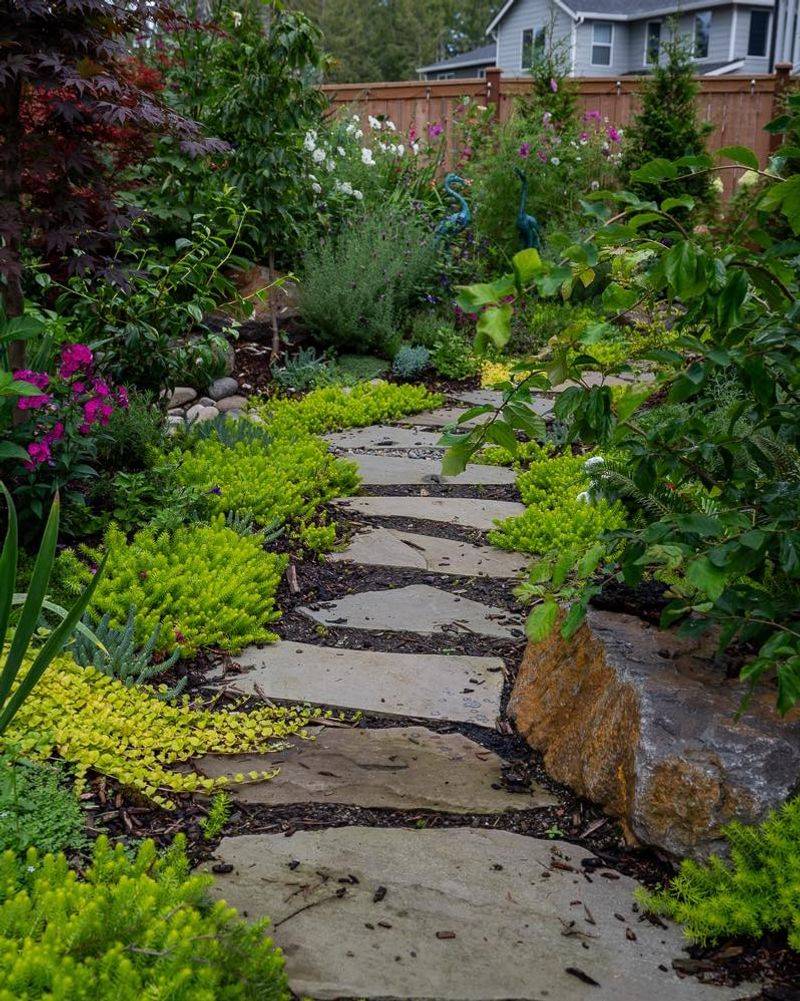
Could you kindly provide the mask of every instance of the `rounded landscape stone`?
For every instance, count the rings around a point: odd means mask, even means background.
[[[218,379],[213,382],[209,388],[208,393],[211,398],[216,401],[232,396],[238,392],[239,386],[237,380],[231,377],[227,376]]]

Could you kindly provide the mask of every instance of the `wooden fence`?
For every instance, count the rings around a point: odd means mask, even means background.
[[[530,79],[503,77],[497,69],[489,69],[486,78],[355,84],[332,84],[323,86],[333,109],[351,106],[364,117],[386,115],[396,124],[399,132],[407,134],[412,124],[420,135],[429,124],[440,123],[449,130],[454,108],[467,96],[494,109],[498,121],[505,121],[511,113],[515,98],[530,91]],[[701,119],[712,123],[714,127],[709,139],[710,150],[734,144],[754,148],[763,164],[771,150],[771,137],[763,128],[775,114],[782,94],[790,82],[790,64],[778,64],[775,75],[698,77],[699,90],[697,101]],[[596,110],[613,125],[624,128],[638,107],[638,95],[646,77],[580,78],[576,81],[579,95],[579,105],[583,111]],[[727,192],[731,190],[737,172],[728,171],[724,179]]]

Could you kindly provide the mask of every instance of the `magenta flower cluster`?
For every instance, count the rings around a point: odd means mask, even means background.
[[[20,411],[29,411],[36,421],[32,439],[26,447],[29,458],[24,464],[26,469],[33,470],[53,459],[53,447],[72,432],[82,436],[89,436],[97,426],[107,426],[116,406],[125,409],[128,405],[128,396],[124,387],[111,388],[106,380],[93,373],[94,356],[87,344],[66,344],[61,350],[57,376],[30,370],[19,370],[14,372],[15,379],[29,383],[43,392],[36,395],[20,397],[16,404]]]

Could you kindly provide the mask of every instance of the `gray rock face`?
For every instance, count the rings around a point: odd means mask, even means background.
[[[266,755],[209,755],[194,762],[195,769],[208,778],[280,768],[274,779],[234,787],[231,792],[236,801],[269,805],[336,803],[369,808],[421,809],[458,813],[496,813],[556,805],[557,800],[539,786],[524,794],[510,793],[501,788],[503,762],[496,754],[460,734],[439,734],[422,727],[376,729],[322,729],[314,740],[296,740],[290,749]]]
[[[530,745],[543,752],[548,773],[619,816],[633,837],[679,855],[703,856],[724,848],[720,829],[733,819],[752,824],[796,792],[800,767],[800,720],[795,716],[781,719],[774,710],[774,693],[759,690],[741,720],[734,718],[745,688],[712,663],[713,642],[686,639],[650,626],[633,617],[591,610],[586,624],[569,643],[558,636],[528,648],[509,703],[509,713]]]
[[[323,438],[335,449],[366,449],[371,450],[427,448],[438,447],[441,437],[440,433],[388,425],[376,425],[367,427],[326,434]]]
[[[370,496],[340,499],[334,503],[348,511],[366,516],[429,520],[488,531],[495,527],[495,522],[524,513],[525,508],[521,503],[463,498]]]
[[[224,838],[217,858],[234,870],[218,877],[213,892],[254,919],[270,915],[275,942],[284,949],[291,986],[296,995],[318,999],[379,998],[383,1001],[637,1001],[731,1001],[752,996],[752,985],[728,990],[677,977],[671,960],[682,955],[682,933],[677,927],[657,928],[632,910],[635,882],[625,875],[608,881],[599,869],[588,882],[580,870],[587,851],[559,841],[544,841],[503,831],[465,828],[417,830],[350,827],[317,831]]]
[[[216,407],[202,405],[198,403],[188,409],[186,413],[186,417],[189,422],[202,422],[215,419],[219,413]]]
[[[238,392],[239,386],[237,380],[231,377],[227,376],[218,379],[213,382],[209,388],[208,395],[215,401],[232,396]]]
[[[205,407],[215,407],[215,400],[208,396],[204,396],[197,401],[197,405]]]
[[[499,714],[503,683],[503,662],[499,658],[452,655],[422,655],[346,649],[282,641],[263,648],[249,647],[237,659],[246,672],[235,676],[232,683],[236,691],[280,700],[362,710],[392,716],[467,722],[494,728]]]
[[[300,613],[328,627],[364,629],[374,631],[399,631],[427,634],[445,633],[456,634],[465,632],[506,639],[519,638],[523,636],[521,619],[502,608],[484,605],[471,599],[461,597],[428,585],[412,585],[403,588],[355,593],[321,607],[302,607],[298,609]]]
[[[241,411],[246,410],[248,406],[248,402],[247,398],[239,395],[232,395],[219,400],[216,405],[219,412],[224,413],[228,413],[232,411]]]
[[[463,485],[498,485],[515,483],[516,477],[514,471],[505,467],[476,464],[469,464],[463,472],[455,476],[444,477],[441,472],[441,464],[439,460],[368,454],[356,454],[348,458],[358,466],[359,474],[364,485],[397,485],[435,483],[443,483]]]
[[[327,556],[329,562],[350,562],[362,565],[410,568],[467,577],[481,576],[503,579],[515,578],[525,570],[528,560],[524,557],[488,546],[480,546],[444,538],[382,528],[370,528],[355,536],[345,551]]]
[[[182,407],[198,398],[195,390],[189,387],[176,387],[171,395],[168,406],[171,409]]]

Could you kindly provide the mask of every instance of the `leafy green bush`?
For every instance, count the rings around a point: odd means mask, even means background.
[[[277,638],[267,627],[281,614],[275,609],[275,596],[287,559],[264,551],[257,537],[240,535],[225,525],[224,516],[219,514],[207,524],[190,524],[167,534],[145,527],[129,539],[113,525],[106,534],[107,570],[96,591],[89,610],[97,617],[109,614],[112,627],[124,628],[130,606],[136,606],[136,642],[142,646],[156,629],[159,637],[155,652],[170,652],[177,646],[186,657],[204,645],[234,652],[249,644],[271,642]]]
[[[418,220],[399,214],[391,205],[366,216],[356,218],[336,236],[307,251],[300,297],[300,309],[303,317],[320,342],[339,351],[373,352],[392,357],[398,347],[409,308],[434,269],[436,252],[429,232]]]
[[[510,353],[525,354],[537,352],[544,348],[553,340],[562,338],[565,331],[575,324],[583,325],[596,314],[589,308],[568,302],[531,299],[515,314],[509,348]]]
[[[338,381],[348,384],[353,384],[383,377],[388,372],[388,365],[386,361],[371,355],[342,354],[336,359],[335,366],[336,373],[339,377]]]
[[[468,339],[450,325],[441,327],[436,337],[431,355],[431,363],[438,374],[445,378],[458,380],[468,378],[475,375],[480,371],[481,363],[474,353],[472,345]]]
[[[429,367],[430,359],[430,353],[426,347],[405,345],[395,355],[392,366],[393,374],[399,379],[410,380],[418,376]]]
[[[173,462],[165,462],[159,468],[140,472],[118,472],[109,483],[105,482],[93,492],[93,500],[106,505],[113,520],[126,532],[151,523],[159,530],[171,531],[185,523],[206,517],[212,508],[204,491],[183,484],[177,475]]]
[[[160,858],[152,841],[143,842],[132,861],[121,844],[114,847],[103,837],[95,845],[93,861],[82,880],[69,867],[63,855],[43,856],[32,850],[20,858],[7,851],[0,860],[0,927],[0,998],[4,1001],[36,1001],[58,997],[78,1001],[141,1001],[145,998],[168,997],[173,1001],[288,1001],[290,996],[281,954],[266,936],[266,921],[250,924],[237,919],[236,912],[223,902],[208,903],[210,877],[191,874],[186,854],[183,836]]]
[[[800,879],[800,799],[794,799],[770,814],[762,824],[749,826],[734,823],[725,828],[725,837],[730,849],[730,861],[714,856],[708,863],[684,860],[679,873],[668,888],[654,893],[638,892],[638,899],[649,912],[664,915],[685,925],[686,934],[693,940],[704,943],[740,935],[756,938],[768,932],[788,932],[789,946],[800,952],[800,895],[797,890]]]
[[[177,474],[186,485],[206,492],[215,510],[222,512],[242,512],[252,515],[257,523],[264,526],[279,522],[295,526],[314,517],[319,508],[330,499],[354,493],[359,481],[353,464],[334,458],[328,451],[325,443],[306,434],[301,434],[293,439],[287,436],[277,437],[267,447],[241,442],[229,447],[212,438],[201,441],[182,454]]]
[[[295,356],[286,360],[282,367],[272,368],[272,376],[275,383],[285,391],[302,392],[330,384],[336,381],[336,372],[324,356],[318,356],[314,348],[302,348]]]
[[[85,817],[75,793],[64,780],[63,769],[55,765],[28,761],[5,755],[0,757],[0,851],[23,852],[32,847],[44,852],[72,851],[84,848],[88,842]]]
[[[300,400],[277,398],[254,402],[252,409],[265,420],[270,433],[276,436],[294,437],[300,434],[318,434],[376,423],[388,423],[410,414],[441,406],[444,398],[439,394],[431,393],[423,386],[390,384],[385,382],[359,384],[352,388],[332,387],[315,390]]]
[[[157,459],[166,430],[165,416],[155,403],[152,395],[134,391],[130,393],[127,407],[114,409],[97,441],[96,455],[98,468],[104,472],[117,471],[135,472],[149,469]]]

